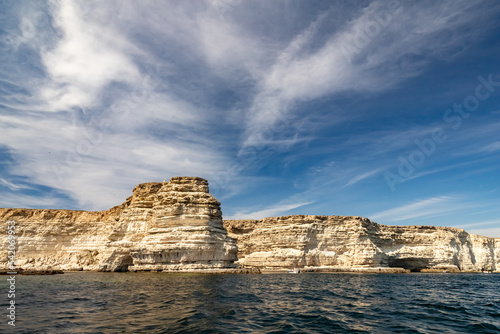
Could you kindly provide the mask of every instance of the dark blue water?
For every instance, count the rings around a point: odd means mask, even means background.
[[[500,274],[381,274],[377,275],[359,274],[325,274],[215,275],[166,274],[162,273],[102,273],[81,272],[50,276],[18,276],[16,290],[16,330],[7,325],[6,309],[7,293],[0,295],[2,314],[1,332],[32,333],[269,333],[500,333]],[[7,284],[5,276],[1,276],[0,291],[6,291]]]

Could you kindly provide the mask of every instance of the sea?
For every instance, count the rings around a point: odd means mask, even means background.
[[[17,276],[15,286],[15,327],[8,325],[7,308],[8,304],[6,276],[0,276],[0,301],[3,315],[0,332],[5,333],[243,333],[500,333],[500,274],[427,274],[423,273],[401,274],[355,274],[325,273],[240,275],[171,274],[167,273],[124,273],[68,272],[60,275],[42,276]]]

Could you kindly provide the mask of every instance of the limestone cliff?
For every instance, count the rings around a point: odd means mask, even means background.
[[[4,227],[0,232],[0,243],[7,246],[7,221],[11,220],[15,221],[17,242],[16,267],[28,270],[43,270],[47,269],[120,271],[129,270],[185,270],[227,268],[234,268],[237,250],[234,240],[229,237],[223,226],[219,202],[209,194],[208,183],[205,179],[194,177],[173,177],[170,182],[141,184],[134,188],[133,193],[123,204],[106,211],[96,212],[43,209],[0,209],[0,221]],[[7,251],[0,256],[0,269],[7,269]]]
[[[483,237],[468,233],[461,229],[429,226],[388,226],[377,224],[365,218],[357,217],[327,216],[310,216],[298,215],[258,220],[228,220],[223,223],[231,236],[237,240],[239,264],[246,266],[265,268],[271,268],[317,266],[346,267],[396,267],[419,271],[445,270],[454,271],[500,271],[500,239]]]
[[[0,258],[0,268],[7,268],[7,221],[11,220],[15,221],[16,231],[16,267],[31,270],[45,270],[49,268],[72,270],[96,270],[100,267],[97,258],[100,250],[104,248],[107,241],[107,236],[112,233],[115,221],[119,214],[119,209],[115,208],[111,210],[100,212],[92,212],[65,210],[39,209],[0,209],[0,220],[2,227],[0,238],[0,242],[3,246]]]
[[[223,226],[220,204],[214,197],[209,194],[208,182],[200,178],[187,178],[172,178],[170,182],[163,185],[156,195],[153,205],[153,217],[148,222],[145,237],[138,243],[130,247],[134,265],[131,269],[136,270],[152,269],[159,270],[195,269],[235,267],[237,248],[233,239],[229,238]]]
[[[174,177],[169,181],[140,184],[134,188],[132,196],[119,206],[100,212],[43,209],[0,209],[0,243],[7,246],[7,221],[15,220],[17,241],[16,266],[26,270],[45,270],[49,269],[119,271],[190,271],[231,270],[237,266],[251,268],[328,267],[336,270],[347,268],[367,269],[380,268],[404,268],[412,270],[486,271],[500,271],[500,239],[469,234],[462,229],[427,226],[384,226],[359,217],[321,216],[289,216],[256,220],[223,220],[219,202],[210,194],[207,180],[195,177]],[[0,256],[0,269],[6,269],[8,262],[6,247]]]

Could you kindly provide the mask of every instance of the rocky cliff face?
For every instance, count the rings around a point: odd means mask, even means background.
[[[162,270],[223,268],[235,267],[237,248],[233,239],[229,238],[223,226],[220,204],[214,197],[209,194],[208,182],[200,178],[182,178],[178,177],[163,185],[156,195],[153,205],[153,217],[148,222],[145,237],[138,243],[130,247],[134,265],[131,270],[143,270],[147,269]]]
[[[99,263],[96,257],[107,242],[107,235],[111,234],[119,210],[112,210],[101,212],[93,212],[61,210],[15,209],[0,209],[0,219],[2,227],[0,241],[2,245],[7,245],[7,221],[11,220],[15,221],[16,231],[16,267],[28,269],[44,270],[50,267],[72,270],[84,269],[89,270],[98,270]],[[7,268],[7,248],[2,246],[2,252],[0,259],[0,268]]]
[[[120,271],[127,270],[180,270],[226,268],[233,268],[237,250],[234,240],[229,237],[223,226],[219,202],[209,194],[208,181],[194,177],[173,177],[170,182],[139,184],[133,191],[133,195],[121,205],[106,211],[93,212],[62,210],[12,209],[0,209],[0,221],[4,227],[0,232],[0,243],[7,246],[7,221],[11,220],[15,221],[17,242],[16,267],[28,270],[44,270],[48,269]],[[0,268],[7,268],[7,251],[0,258]]]
[[[500,239],[477,236],[455,228],[424,226],[383,226],[361,217],[320,216],[289,216],[259,220],[223,220],[219,202],[209,194],[208,181],[195,177],[173,177],[170,182],[141,184],[134,188],[133,193],[123,204],[102,212],[25,209],[0,209],[0,243],[7,246],[7,221],[15,220],[17,242],[16,267],[28,270],[60,269],[64,270],[139,271],[175,271],[179,270],[202,271],[234,268],[238,265],[253,268],[327,267],[334,268],[404,268],[412,270],[486,271],[500,271]],[[8,262],[6,247],[0,257],[0,269],[6,269]]]
[[[349,267],[397,267],[417,271],[447,270],[452,271],[500,271],[500,239],[483,237],[467,233],[462,229],[427,226],[390,226],[380,225],[365,218],[357,217],[325,216],[307,216],[299,215],[257,220],[230,220],[223,222],[230,236],[237,240],[239,261],[240,265],[264,268],[284,268],[314,266]]]

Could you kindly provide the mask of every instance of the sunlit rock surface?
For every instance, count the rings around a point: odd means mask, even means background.
[[[223,226],[219,202],[209,194],[208,181],[195,177],[173,177],[170,182],[141,184],[134,188],[133,193],[123,204],[106,211],[94,212],[65,210],[13,209],[0,209],[0,219],[4,227],[1,232],[0,241],[3,245],[7,245],[7,221],[12,220],[16,222],[16,267],[33,270],[59,269],[66,270],[100,270],[104,271],[147,270],[187,270],[235,268],[237,249],[235,242],[229,237]],[[8,264],[7,250],[0,257],[0,269],[6,269]]]
[[[229,238],[223,226],[220,204],[214,197],[209,194],[208,183],[205,179],[198,178],[176,177],[163,185],[156,195],[153,205],[153,216],[148,222],[145,237],[138,243],[132,246],[131,250],[134,266],[129,270],[162,270],[224,268],[237,267],[234,263],[237,259],[237,249],[233,239]]]
[[[0,269],[8,269],[7,234],[7,221],[12,220],[16,222],[16,267],[28,270],[171,271],[214,272],[234,272],[236,267],[265,269],[304,268],[308,271],[344,271],[389,272],[392,267],[396,273],[402,268],[415,271],[500,271],[500,239],[484,237],[468,233],[461,229],[429,226],[384,226],[359,217],[323,216],[306,216],[302,215],[268,218],[260,220],[223,220],[219,202],[210,194],[207,181],[197,177],[174,177],[170,181],[146,183],[135,186],[132,195],[122,204],[102,212],[42,209],[0,209],[0,241],[4,250],[0,256]]]
[[[244,266],[263,268],[324,267],[349,267],[364,268],[385,267],[404,268],[414,271],[500,271],[500,239],[484,237],[468,233],[461,229],[429,226],[387,226],[378,224],[361,217],[325,216],[311,216],[297,215],[295,216],[276,217],[259,220],[227,220],[223,223],[231,237],[237,239],[239,263]]]

